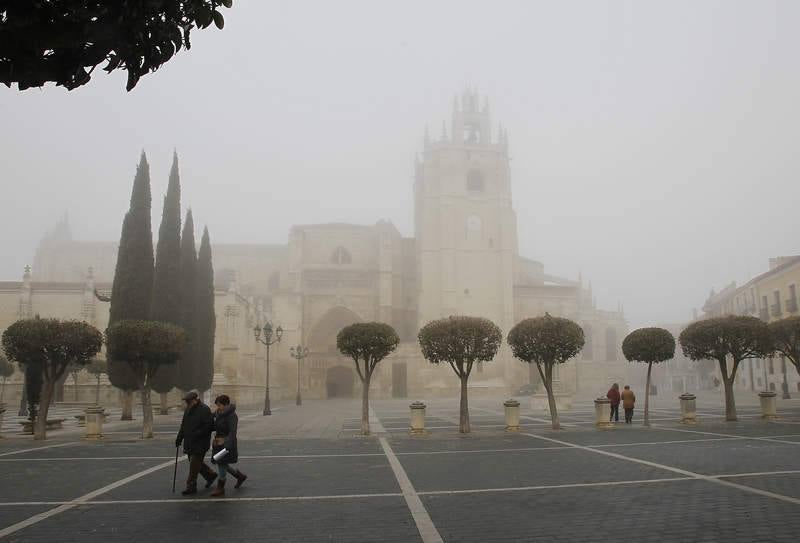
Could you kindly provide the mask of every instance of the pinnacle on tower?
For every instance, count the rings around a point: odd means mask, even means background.
[[[442,121],[441,140],[442,142],[446,142],[448,141],[448,137],[446,125],[446,121]]]

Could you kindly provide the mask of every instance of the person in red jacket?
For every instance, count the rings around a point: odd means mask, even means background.
[[[619,406],[621,398],[618,383],[614,383],[607,393],[607,397],[610,401],[611,409],[610,420],[618,422],[619,420]]]

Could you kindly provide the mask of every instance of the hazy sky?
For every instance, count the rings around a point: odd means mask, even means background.
[[[510,141],[514,203],[518,217],[520,254],[544,261],[548,272],[591,280],[600,305],[613,310],[621,300],[632,326],[687,319],[712,288],[765,271],[769,256],[799,253],[800,143],[800,1],[482,1],[331,2],[238,0],[226,14],[226,29],[195,32],[192,46],[126,94],[124,72],[109,76],[98,69],[89,85],[71,92],[56,87],[23,92],[0,87],[0,253],[0,279],[18,279],[43,233],[67,210],[78,239],[117,240],[140,150],[145,149],[151,163],[156,229],[174,147],[180,154],[184,204],[192,206],[197,224],[207,224],[215,241],[285,243],[291,224],[340,221],[371,224],[381,218],[391,220],[405,236],[413,236],[412,179],[414,154],[421,149],[425,124],[437,136],[442,120],[450,115],[453,94],[470,84],[489,96],[494,120],[506,124]]]

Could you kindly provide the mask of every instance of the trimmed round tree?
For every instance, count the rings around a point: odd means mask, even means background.
[[[419,331],[418,338],[422,353],[425,359],[434,364],[448,363],[460,380],[460,405],[459,432],[464,433],[470,432],[467,386],[469,377],[475,363],[491,361],[495,356],[502,341],[502,333],[498,326],[488,319],[479,317],[459,316],[451,316],[429,322]]]
[[[761,358],[769,355],[772,350],[769,329],[766,323],[754,317],[746,316],[724,316],[697,321],[691,324],[681,332],[679,339],[684,355],[691,360],[717,360],[724,387],[725,397],[726,421],[737,421],[737,416],[733,388],[738,368],[741,361],[752,358]],[[731,364],[727,363],[730,357]]]
[[[652,364],[666,361],[674,358],[676,344],[674,336],[667,330],[659,327],[639,328],[627,335],[622,344],[622,350],[624,355],[629,362],[642,362],[648,364],[645,396],[644,425],[649,427],[649,400]]]
[[[362,383],[362,399],[361,434],[366,435],[370,434],[369,419],[369,389],[372,376],[377,364],[397,348],[399,342],[399,338],[394,328],[387,324],[379,322],[368,322],[366,323],[355,323],[343,328],[337,335],[337,348],[343,354],[353,359],[357,372]]]
[[[85,322],[35,318],[16,321],[3,333],[2,344],[7,357],[22,364],[37,366],[41,369],[42,385],[39,412],[34,425],[34,439],[39,440],[46,439],[46,424],[49,407],[54,395],[55,385],[65,374],[70,366],[86,366],[102,347],[102,335],[97,329]]]
[[[561,364],[577,355],[584,346],[585,340],[582,328],[572,320],[559,317],[554,317],[547,313],[543,316],[525,319],[513,327],[508,336],[507,340],[515,357],[529,364],[535,364],[546,390],[553,429],[561,429],[553,391],[553,369],[556,364]]]
[[[15,369],[13,364],[7,360],[4,356],[0,355],[0,378],[2,378],[2,384],[0,388],[0,401],[3,400],[6,383],[7,379],[14,373]]]
[[[768,325],[772,341],[772,346],[775,352],[782,355],[794,365],[800,375],[800,316],[792,316],[772,322]]]
[[[176,363],[180,356],[184,341],[184,333],[182,329],[173,325],[155,321],[126,320],[116,322],[107,329],[106,334],[107,348],[111,365],[118,364],[126,364],[136,378],[141,396],[143,415],[142,438],[153,438],[153,414],[150,394],[152,381],[161,367]]]

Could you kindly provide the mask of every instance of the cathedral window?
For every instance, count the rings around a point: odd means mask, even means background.
[[[339,246],[333,251],[331,258],[331,262],[338,265],[347,264],[351,264],[352,260],[350,253],[343,247]]]
[[[482,173],[478,170],[471,170],[467,175],[467,187],[468,191],[473,192],[482,192],[484,189],[484,178]]]

